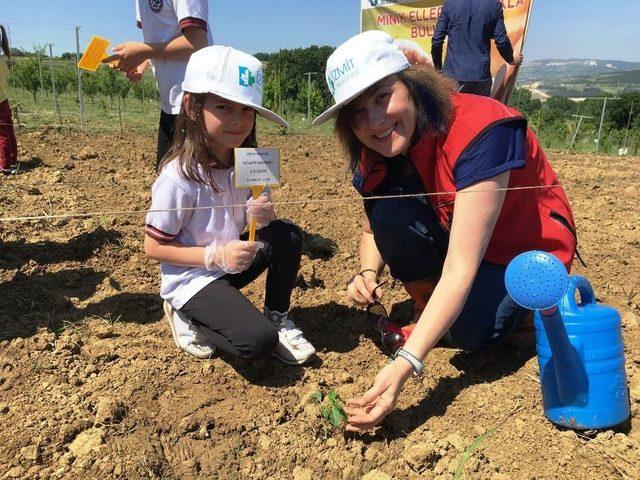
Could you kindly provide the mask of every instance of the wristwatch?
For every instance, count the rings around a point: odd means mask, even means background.
[[[399,348],[395,354],[395,358],[401,357],[408,362],[412,367],[414,375],[419,376],[422,372],[424,368],[424,363],[412,354],[403,348]]]

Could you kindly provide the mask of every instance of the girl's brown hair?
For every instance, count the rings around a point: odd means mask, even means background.
[[[11,52],[8,39],[4,25],[0,25],[0,46],[5,56],[10,57],[11,57]]]
[[[207,136],[202,113],[204,103],[209,93],[185,93],[181,110],[176,119],[174,134],[171,147],[161,161],[158,170],[159,172],[169,163],[176,158],[179,163],[180,171],[185,178],[210,186],[216,192],[220,192],[219,188],[215,183],[211,174],[213,169],[225,169],[231,167],[215,155],[211,141]],[[252,130],[242,144],[242,148],[257,148],[255,115]],[[187,94],[189,98],[188,104],[186,100]]]
[[[407,87],[416,109],[416,127],[410,144],[415,144],[427,130],[436,135],[444,135],[448,131],[453,113],[453,107],[451,96],[455,90],[455,83],[433,68],[425,66],[413,66],[390,77],[400,81]],[[338,113],[335,124],[335,131],[349,159],[349,167],[352,172],[356,170],[364,145],[357,139],[351,127],[355,113],[349,104],[341,108]],[[379,84],[375,84],[361,95],[370,94]]]

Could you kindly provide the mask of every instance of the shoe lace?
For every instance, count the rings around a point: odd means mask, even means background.
[[[288,319],[285,319],[280,327],[279,326],[280,330],[291,344],[300,344],[308,342],[303,336],[303,332],[296,326],[294,322]]]

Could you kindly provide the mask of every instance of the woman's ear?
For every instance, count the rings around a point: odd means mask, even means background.
[[[192,99],[189,92],[185,92],[183,96],[183,100],[182,101],[184,110],[189,118],[189,119],[194,120],[195,120],[196,116],[196,112],[194,112]]]

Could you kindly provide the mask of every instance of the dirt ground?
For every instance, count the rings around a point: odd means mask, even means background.
[[[279,207],[279,213],[296,221],[305,231],[304,259],[293,300],[293,316],[319,351],[317,361],[303,368],[288,368],[271,359],[251,365],[220,357],[203,361],[189,357],[174,346],[159,299],[159,268],[143,254],[143,214],[119,214],[149,207],[155,145],[152,137],[124,136],[89,137],[83,134],[51,130],[19,133],[23,163],[20,175],[0,179],[0,217],[81,212],[114,212],[107,216],[0,223],[0,478],[46,479],[151,478],[180,479],[376,479],[453,478],[465,451],[474,451],[462,468],[462,479],[640,479],[640,344],[638,323],[640,296],[639,158],[584,156],[553,152],[549,155],[572,200],[580,233],[580,248],[588,268],[577,265],[574,272],[588,275],[600,300],[618,308],[622,316],[632,415],[629,422],[612,430],[580,433],[557,428],[543,416],[535,350],[510,346],[476,355],[439,347],[428,356],[425,376],[407,383],[398,406],[377,431],[364,435],[326,434],[310,394],[335,387],[343,398],[364,392],[386,359],[361,310],[353,308],[343,295],[344,281],[356,270],[361,204],[356,201],[318,205],[310,202]],[[339,149],[332,137],[302,135],[262,137],[261,144],[281,147],[283,186],[275,191],[276,200],[354,197]],[[387,290],[385,302],[398,316],[407,315],[411,307],[399,284]],[[262,306],[262,279],[245,291],[256,305]]]

